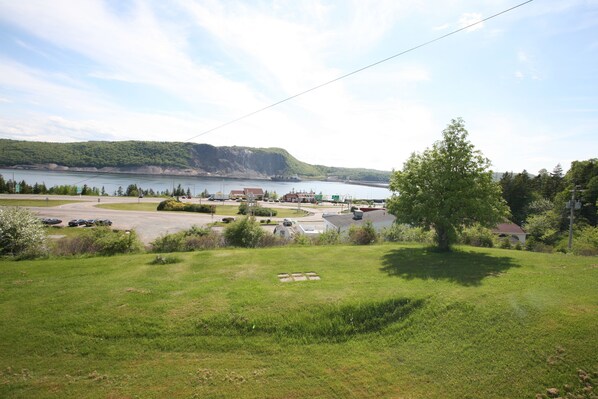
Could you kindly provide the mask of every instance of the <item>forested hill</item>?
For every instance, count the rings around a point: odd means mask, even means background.
[[[87,171],[168,174],[174,174],[250,178],[268,178],[275,175],[288,176],[297,175],[303,178],[318,179],[334,178],[346,180],[385,182],[389,180],[390,172],[365,169],[341,168],[307,164],[296,159],[285,150],[278,148],[219,147],[204,144],[173,142],[125,141],[110,142],[102,141],[62,143],[23,141],[0,139],[0,167],[16,168]]]

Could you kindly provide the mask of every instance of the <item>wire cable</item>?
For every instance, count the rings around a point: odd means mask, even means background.
[[[350,72],[328,81],[288,97],[264,107],[217,126],[191,137],[185,141],[187,142],[237,122],[274,107],[303,95],[311,92],[333,83],[351,76],[368,69],[383,63],[431,44],[463,31],[514,10],[527,4],[534,0],[528,0],[512,7],[453,31],[395,54]]]

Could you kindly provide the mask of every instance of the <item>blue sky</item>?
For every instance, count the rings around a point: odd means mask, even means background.
[[[491,20],[210,133],[197,136],[214,127],[516,5],[519,1],[418,1],[414,0],[348,1],[190,1],[0,0],[0,138],[52,141],[123,140],[189,141],[228,146],[282,147],[304,162],[334,166],[399,169],[412,152],[420,152],[442,137],[441,132],[454,117],[464,118],[472,143],[492,161],[494,171],[551,170],[560,163],[566,171],[572,161],[598,157],[598,0],[537,0]]]

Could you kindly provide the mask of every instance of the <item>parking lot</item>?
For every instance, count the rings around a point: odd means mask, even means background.
[[[219,221],[225,216],[186,212],[159,212],[112,210],[97,207],[98,203],[127,203],[148,202],[158,204],[163,198],[100,197],[85,196],[51,196],[50,199],[71,200],[78,202],[51,207],[28,207],[40,217],[45,218],[56,218],[63,221],[58,226],[68,226],[68,221],[75,219],[107,219],[113,222],[112,228],[125,230],[134,229],[144,243],[149,243],[161,235],[187,229],[195,225],[204,226],[212,222]],[[310,215],[295,219],[300,223],[304,223],[317,228],[323,226],[322,213],[340,212],[340,207],[329,204],[320,206],[302,205],[302,208],[309,211]],[[48,197],[39,195],[14,195],[2,194],[0,198],[15,199],[44,199]],[[269,203],[263,205],[274,208],[297,208],[297,204]],[[224,204],[231,205],[239,205],[233,201],[225,201]],[[262,228],[272,231],[275,226],[265,226]],[[272,220],[282,222],[283,218],[272,217]],[[199,199],[192,199],[188,202],[198,203]],[[221,204],[220,200],[217,204]]]

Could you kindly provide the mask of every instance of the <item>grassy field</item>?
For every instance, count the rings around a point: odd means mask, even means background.
[[[598,259],[491,249],[462,248],[451,254],[439,254],[417,246],[383,245],[379,246],[287,247],[251,250],[235,249],[167,255],[181,259],[175,264],[151,265],[154,254],[100,258],[0,261],[0,398],[299,398],[533,398],[550,387],[578,386],[576,369],[598,370]],[[322,278],[318,281],[279,282],[278,273],[315,272]]]
[[[135,203],[131,202],[124,203],[101,203],[94,206],[96,207],[106,209],[114,210],[137,211],[157,211],[158,203],[146,202]]]
[[[0,199],[0,206],[11,206],[34,207],[52,207],[79,202],[74,200],[59,200],[47,199],[49,200],[41,199]]]
[[[96,207],[115,210],[124,210],[153,211],[157,211],[157,203],[106,203],[96,205]],[[306,216],[308,212],[294,208],[275,208],[278,213],[275,217],[289,218]],[[216,205],[216,215],[223,216],[238,216],[237,213],[239,208],[238,205]]]

